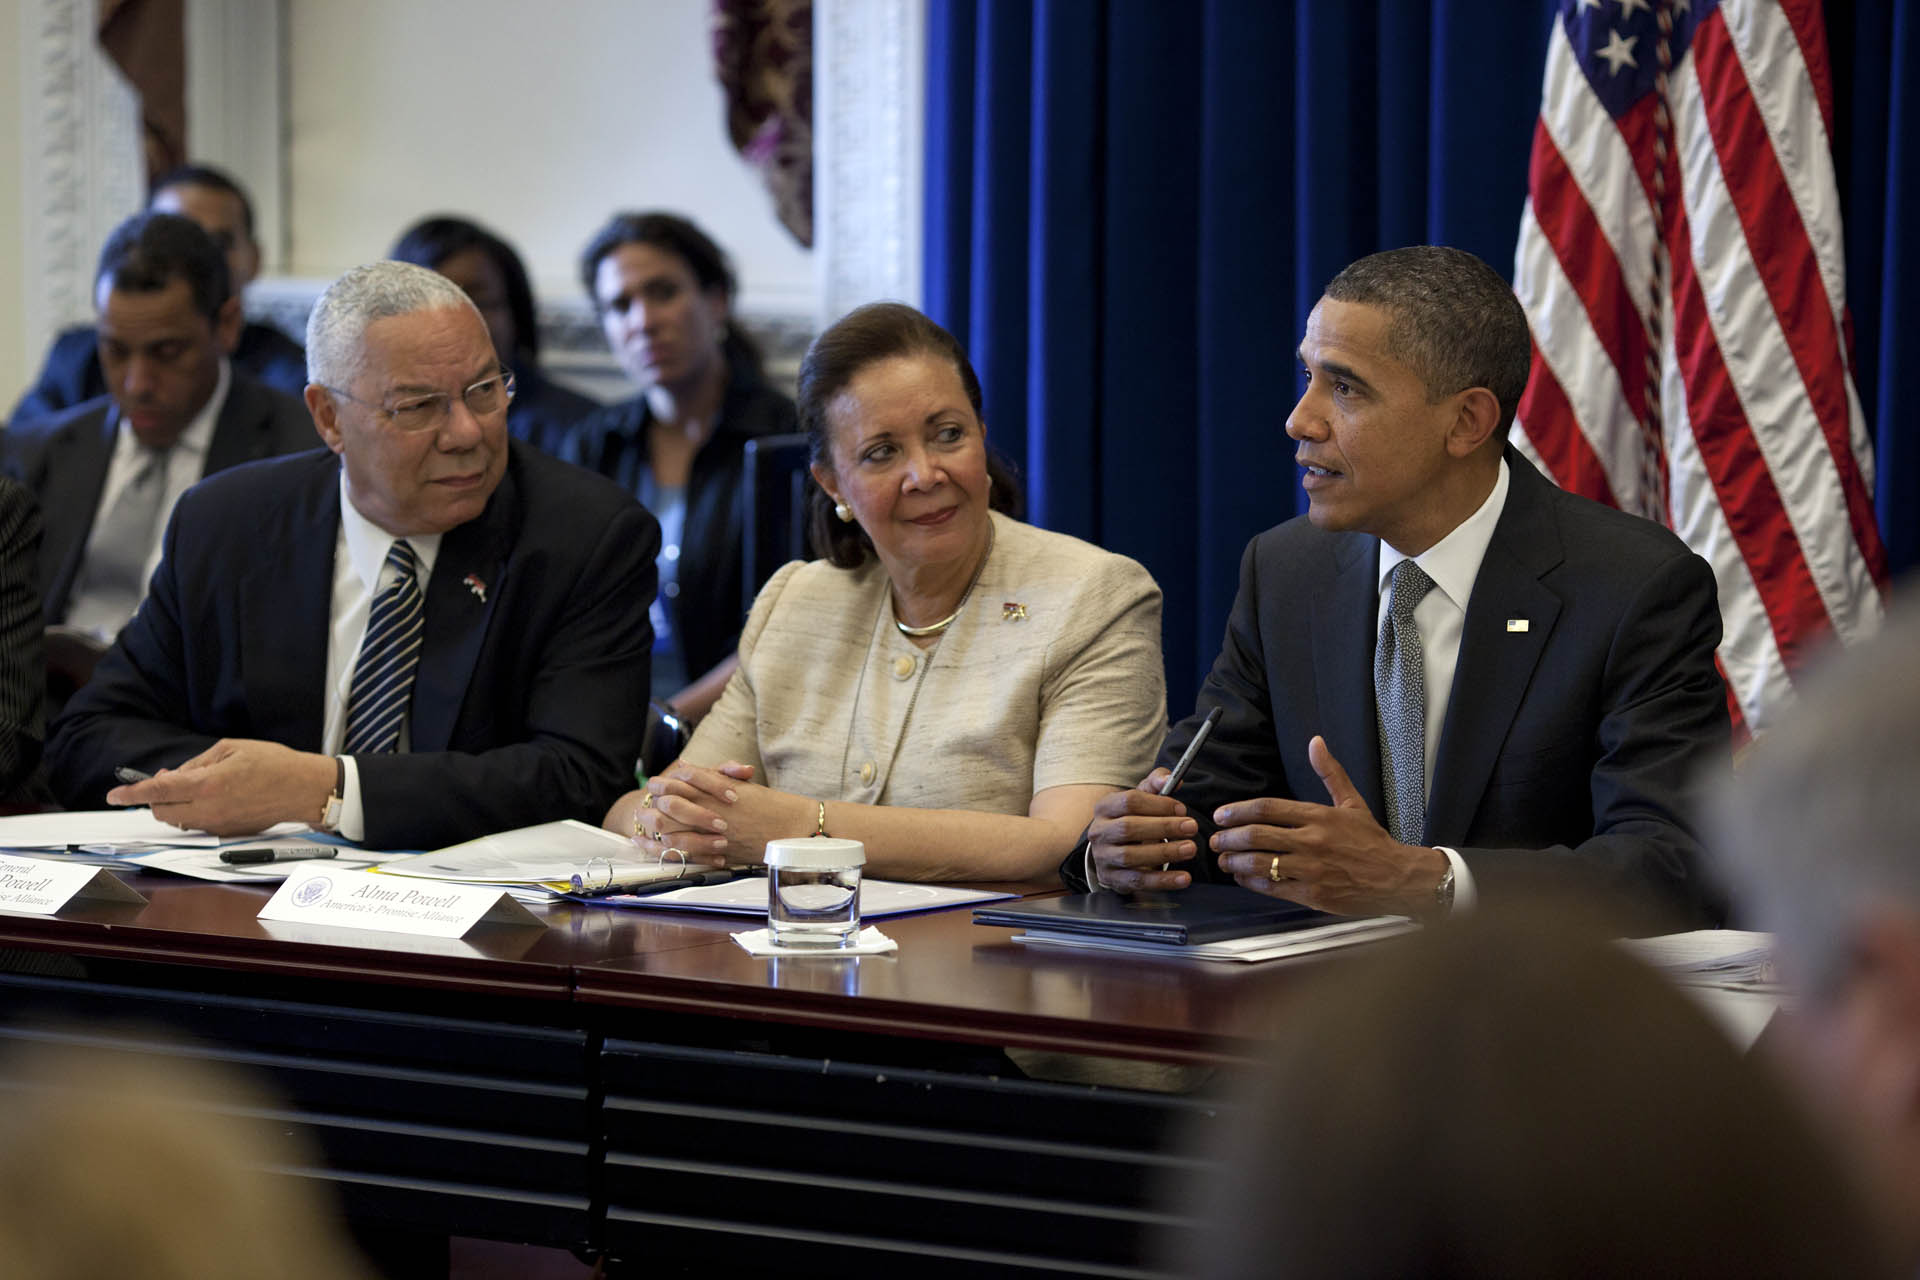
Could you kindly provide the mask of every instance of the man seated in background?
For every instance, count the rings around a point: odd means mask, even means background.
[[[187,166],[165,174],[152,186],[147,210],[189,217],[206,231],[227,259],[230,292],[238,299],[258,273],[262,256],[254,236],[252,204],[242,189],[226,174],[207,166]],[[98,357],[93,327],[79,325],[58,335],[36,380],[15,406],[10,421],[15,426],[92,400],[108,391],[106,376]],[[254,378],[290,396],[301,396],[306,381],[305,356],[299,345],[272,326],[243,322],[227,338],[223,352]]]
[[[1710,849],[1745,918],[1778,934],[1781,968],[1797,999],[1775,1038],[1856,1164],[1900,1248],[1905,1275],[1920,1269],[1920,784],[1920,605],[1910,578],[1902,601],[1876,639],[1833,660],[1801,688],[1798,704],[1744,757],[1739,773],[1726,777],[1715,797]]]
[[[1085,855],[1070,856],[1061,874],[1122,890],[1183,888],[1194,878],[1233,878],[1245,887],[1341,914],[1439,914],[1470,902],[1485,880],[1571,876],[1645,901],[1675,920],[1711,918],[1715,904],[1700,882],[1689,804],[1692,777],[1726,755],[1730,734],[1725,689],[1713,660],[1722,632],[1711,568],[1663,527],[1558,490],[1507,441],[1532,350],[1525,314],[1508,285],[1485,263],[1462,250],[1419,245],[1372,255],[1339,272],[1311,313],[1298,352],[1307,386],[1287,420],[1310,512],[1260,535],[1247,548],[1222,650],[1189,718],[1171,731],[1160,760],[1171,764],[1213,707],[1224,713],[1175,797],[1158,795],[1163,772],[1099,802]]]
[[[177,215],[145,212],[124,222],[109,236],[96,270],[97,349],[111,392],[53,417],[12,424],[0,441],[0,463],[38,497],[46,523],[37,563],[45,621],[69,624],[110,638],[133,615],[157,561],[167,514],[182,492],[203,477],[243,462],[314,447],[318,441],[303,403],[255,381],[225,356],[241,320],[240,302],[230,288],[227,259],[196,222]]]
[[[149,597],[57,722],[46,754],[54,792],[72,808],[149,804],[158,818],[184,828],[243,835],[285,820],[314,824],[378,848],[428,848],[563,817],[595,821],[629,785],[645,722],[658,525],[614,484],[509,439],[505,424],[512,385],[474,305],[454,283],[423,267],[384,261],[348,271],[318,301],[306,331],[313,378],[306,401],[327,448],[234,469],[196,486],[178,502]],[[117,765],[159,775],[115,788]]]

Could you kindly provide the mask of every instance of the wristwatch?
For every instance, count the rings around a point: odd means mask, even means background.
[[[1443,914],[1450,912],[1454,904],[1456,877],[1452,858],[1447,856],[1443,850],[1435,850],[1442,853],[1442,857],[1447,857],[1446,867],[1436,887],[1434,898],[1436,910]]]
[[[315,825],[320,829],[330,832],[337,831],[342,814],[346,774],[343,757],[335,756],[336,776],[333,789],[326,801],[319,819]]]

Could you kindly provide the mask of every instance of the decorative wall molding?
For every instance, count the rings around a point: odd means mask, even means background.
[[[920,303],[926,17],[925,0],[815,0],[815,247],[823,323],[864,302],[886,298]]]
[[[42,351],[61,327],[89,321],[93,313],[91,276],[101,244],[114,225],[139,209],[145,195],[137,107],[133,92],[95,45],[96,3],[92,0],[28,0],[23,16],[27,48],[23,50],[26,108],[23,114],[26,215],[26,342],[29,351]]]
[[[288,220],[284,214],[286,54],[283,37],[283,5],[277,0],[186,0],[186,25],[188,136],[192,160],[212,164],[231,173],[248,191],[255,215],[255,235],[268,271],[287,261]]]

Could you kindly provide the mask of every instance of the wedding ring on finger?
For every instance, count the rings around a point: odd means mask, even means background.
[[[1270,882],[1277,882],[1285,878],[1280,873],[1281,860],[1278,855],[1271,858],[1267,876]]]
[[[649,790],[643,788],[643,798],[639,805],[641,809],[653,808],[655,800],[653,793]]]

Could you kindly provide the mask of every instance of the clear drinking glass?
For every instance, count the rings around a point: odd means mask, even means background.
[[[765,855],[769,881],[769,928],[776,945],[835,948],[848,946],[859,931],[859,884],[865,860],[864,847],[859,841],[829,837],[806,837],[769,841]]]

